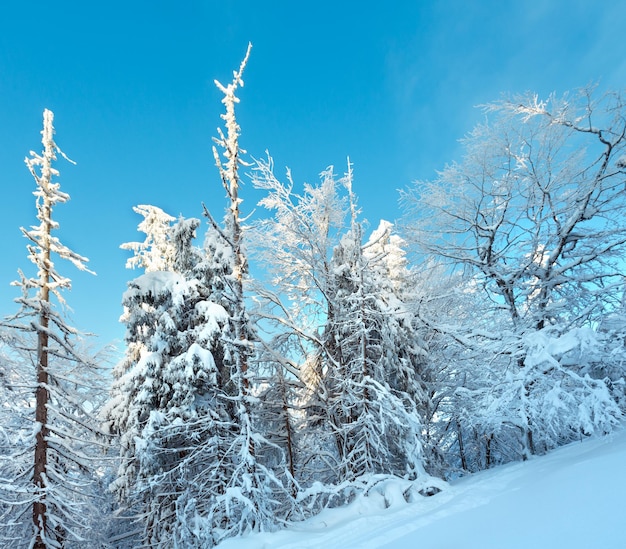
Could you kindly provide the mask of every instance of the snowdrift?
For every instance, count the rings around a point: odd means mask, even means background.
[[[220,549],[305,549],[309,548],[332,549],[360,548],[413,549],[420,547],[431,549],[593,549],[623,549],[626,545],[626,531],[624,527],[624,495],[626,491],[626,426],[611,435],[576,442],[541,457],[488,470],[454,481],[440,493],[408,504],[401,498],[390,497],[394,487],[388,486],[388,497],[360,498],[346,508],[329,510],[305,522],[292,525],[290,529],[274,533],[263,533],[227,540],[219,545]]]

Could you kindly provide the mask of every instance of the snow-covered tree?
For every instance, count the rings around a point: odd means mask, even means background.
[[[167,546],[181,528],[177,509],[181,499],[186,497],[186,483],[190,482],[187,457],[197,445],[204,428],[200,423],[213,415],[216,407],[217,371],[214,355],[227,315],[223,308],[210,300],[206,289],[202,282],[193,276],[193,270],[200,259],[199,251],[191,244],[200,221],[193,219],[180,219],[172,225],[173,218],[153,206],[145,206],[137,212],[156,221],[147,226],[143,221],[138,228],[147,234],[146,244],[140,246],[128,245],[137,255],[127,265],[140,264],[147,272],[131,282],[123,298],[124,312],[121,320],[127,325],[126,356],[114,371],[115,379],[111,399],[104,412],[111,429],[120,436],[121,460],[117,476],[112,486],[120,501],[138,515],[145,528],[143,540],[154,547]]]
[[[284,365],[296,374],[299,365],[303,365],[312,352],[320,349],[322,345],[320,335],[326,320],[332,313],[328,291],[331,277],[331,261],[334,248],[338,245],[345,226],[347,198],[340,193],[341,185],[330,167],[322,173],[319,185],[304,184],[304,193],[299,194],[294,191],[294,183],[288,171],[286,183],[282,183],[274,174],[272,158],[257,162],[252,176],[255,187],[266,192],[266,196],[260,201],[260,205],[273,213],[273,218],[259,221],[255,226],[253,251],[265,266],[270,279],[263,287],[257,289],[264,301],[264,317],[273,332],[279,334],[272,347],[290,359]]]
[[[15,481],[32,473],[32,446],[33,440],[32,417],[33,388],[32,375],[32,365],[28,363],[29,353],[24,350],[27,346],[22,334],[4,326],[0,326],[0,400],[3,404],[0,408],[0,476],[0,517],[1,521],[0,535],[4,542],[8,544],[12,534],[18,540],[23,532],[11,532],[12,513],[14,513],[15,492],[22,488]],[[31,521],[27,518],[28,522],[24,523],[20,529],[28,530]],[[22,509],[29,516],[29,508]]]
[[[411,315],[402,301],[407,264],[398,237],[393,236],[390,224],[383,223],[364,246],[352,184],[351,168],[344,178],[336,179],[331,169],[324,172],[320,186],[306,185],[302,195],[295,194],[290,174],[286,186],[276,179],[270,160],[257,163],[254,180],[255,186],[269,192],[260,203],[275,212],[274,219],[259,223],[257,240],[273,276],[273,288],[258,292],[264,300],[264,320],[274,326],[273,348],[276,362],[288,376],[301,383],[290,399],[294,408],[291,415],[299,426],[296,439],[296,473],[304,486],[321,481],[328,485],[322,489],[305,489],[302,497],[312,506],[345,502],[356,490],[365,489],[373,475],[423,476],[420,409],[425,395],[418,375],[424,351],[411,323]],[[351,211],[349,226],[345,222],[345,211]],[[300,455],[303,445],[307,449],[305,457]]]
[[[146,272],[171,270],[175,260],[176,249],[172,241],[171,223],[176,219],[157,207],[150,205],[140,205],[133,208],[134,211],[144,217],[143,221],[138,225],[138,230],[146,234],[145,242],[132,242],[121,244],[120,249],[133,251],[133,256],[127,260],[126,268],[143,268]]]
[[[109,411],[115,429],[120,432],[122,459],[119,476],[113,486],[123,500],[136,505],[145,526],[145,541],[154,547],[167,546],[179,526],[176,508],[179,499],[184,496],[188,473],[184,457],[197,445],[201,430],[199,423],[214,413],[216,393],[216,368],[212,353],[226,318],[225,311],[217,305],[203,299],[197,284],[174,272],[160,271],[147,273],[130,283],[124,299],[128,331],[143,330],[142,343],[138,359],[126,358],[114,388],[113,408]]]
[[[621,262],[625,252],[626,226],[622,221],[626,198],[623,182],[626,176],[626,139],[625,104],[617,93],[596,99],[590,90],[582,90],[578,95],[541,101],[533,95],[512,98],[488,105],[485,110],[495,115],[489,122],[478,126],[465,141],[466,154],[462,162],[446,167],[435,181],[416,184],[404,194],[411,220],[412,236],[426,251],[478,273],[488,298],[506,308],[517,329],[539,329],[560,323],[564,328],[598,320],[603,313],[618,306],[621,298],[622,274]]]
[[[417,409],[423,398],[419,384],[417,356],[410,356],[420,343],[415,339],[404,339],[402,319],[410,323],[410,316],[393,290],[393,276],[401,277],[403,272],[384,248],[391,235],[388,227],[382,225],[368,244],[369,254],[364,255],[361,224],[357,220],[356,200],[352,190],[352,173],[350,168],[343,181],[347,189],[351,213],[350,229],[335,248],[331,262],[330,297],[332,314],[327,320],[323,337],[325,345],[323,385],[327,395],[325,403],[340,457],[339,479],[351,481],[366,474],[392,474],[414,478],[422,473],[421,422]]]
[[[337,481],[337,447],[330,432],[325,409],[318,397],[322,389],[324,343],[322,336],[327,319],[332,316],[332,304],[330,300],[331,264],[333,250],[338,244],[345,222],[347,198],[340,194],[341,185],[330,167],[321,174],[321,182],[317,186],[305,184],[303,194],[294,192],[294,183],[288,171],[286,185],[278,180],[274,173],[272,159],[257,161],[253,174],[253,184],[267,194],[259,203],[274,214],[273,218],[259,221],[253,233],[253,250],[259,262],[264,264],[272,280],[255,289],[260,301],[259,326],[268,329],[269,362],[281,373],[281,378],[289,381],[287,418],[292,420],[296,437],[291,438],[294,467],[299,483],[304,487],[315,482],[332,483]]]
[[[12,377],[12,398],[7,401],[8,410],[21,418],[8,427],[17,428],[10,436],[10,451],[2,456],[2,500],[10,503],[2,517],[2,537],[11,547],[67,547],[89,541],[96,548],[99,534],[88,521],[97,502],[92,501],[91,485],[98,465],[95,459],[101,443],[97,441],[98,425],[92,414],[99,404],[94,392],[98,377],[96,361],[85,352],[79,333],[65,321],[63,308],[65,304],[62,292],[71,288],[70,279],[59,274],[53,261],[55,256],[68,260],[80,270],[87,271],[86,259],[63,245],[52,232],[59,227],[51,215],[55,205],[69,201],[69,197],[54,179],[59,173],[53,166],[57,153],[65,157],[54,141],[53,113],[45,109],[42,135],[43,153],[32,153],[25,161],[36,183],[37,213],[38,225],[21,231],[28,240],[29,259],[37,268],[37,277],[28,277],[20,271],[20,280],[14,284],[21,288],[23,294],[16,300],[20,307],[19,313],[5,322],[8,329],[19,336],[12,336],[8,347],[14,366],[4,375]],[[25,428],[26,412],[34,417],[28,417],[29,428]],[[6,475],[8,468],[12,468],[14,475]],[[30,463],[24,461],[28,455]]]
[[[205,213],[211,224],[205,243],[205,261],[204,270],[211,278],[208,284],[211,293],[227,312],[228,318],[222,341],[219,387],[222,392],[222,411],[225,424],[220,441],[220,460],[207,463],[211,470],[211,482],[205,483],[204,500],[196,497],[194,505],[195,512],[204,517],[214,544],[224,538],[253,530],[271,529],[294,513],[291,485],[282,482],[290,477],[284,457],[270,468],[263,460],[267,447],[275,447],[265,436],[255,420],[255,410],[263,405],[256,394],[254,361],[256,340],[247,311],[245,288],[248,272],[247,256],[244,247],[244,229],[242,220],[240,190],[242,182],[239,173],[243,151],[239,144],[239,126],[236,119],[235,106],[239,101],[236,92],[243,83],[242,77],[250,52],[250,45],[244,59],[230,84],[225,86],[216,81],[216,85],[223,94],[225,132],[219,129],[213,150],[214,156],[228,203],[223,225],[217,223],[205,207]]]
[[[621,410],[626,411],[626,296],[624,296],[620,307],[606,315],[599,324],[596,335],[599,341],[600,353],[596,352],[585,366],[582,372],[595,379],[601,379],[605,380]]]
[[[145,242],[123,245],[136,253],[127,265],[144,267],[146,273],[130,283],[124,296],[127,354],[116,370],[112,399],[106,413],[113,430],[120,434],[122,462],[113,488],[123,503],[140,518],[144,526],[143,543],[155,547],[211,547],[227,537],[252,530],[268,529],[286,518],[293,498],[289,487],[282,484],[290,476],[275,473],[286,460],[266,466],[267,447],[278,448],[263,437],[256,424],[259,406],[253,372],[254,343],[246,310],[244,284],[247,273],[239,195],[240,150],[234,108],[248,53],[230,85],[217,87],[224,93],[226,133],[220,131],[216,144],[223,150],[224,161],[215,147],[215,157],[229,203],[224,226],[217,224],[205,208],[210,224],[202,251],[191,244],[199,222],[181,219],[172,226],[172,218],[155,207],[143,206],[136,211],[146,217],[139,229],[147,234]]]
[[[545,425],[542,407],[550,385],[552,402],[565,402],[572,397],[580,406],[593,407],[604,400],[604,390],[594,390],[584,374],[581,357],[577,364],[548,360],[539,368],[533,351],[536,342],[546,337],[559,339],[575,329],[593,325],[620,302],[622,279],[621,263],[626,241],[626,225],[622,220],[626,203],[624,150],[626,146],[623,99],[614,93],[595,100],[591,90],[584,90],[576,97],[539,101],[536,96],[517,97],[486,106],[487,113],[496,113],[492,120],[477,127],[465,141],[466,154],[462,162],[446,167],[434,182],[417,184],[403,195],[411,216],[408,225],[411,237],[426,252],[453,267],[460,267],[485,297],[492,310],[484,319],[497,325],[497,337],[485,337],[487,331],[470,333],[463,341],[476,351],[484,344],[482,366],[494,373],[486,384],[475,388],[486,396],[481,410],[494,412],[487,420],[512,427],[519,432],[522,457],[551,447],[580,433],[602,430],[613,424],[616,416],[613,406],[597,406],[605,415],[594,415],[591,423],[562,414],[550,416],[553,423]],[[544,429],[560,430],[560,434],[546,441]],[[515,410],[516,418],[501,414],[503,409]],[[494,425],[484,435],[491,444]],[[479,403],[477,392],[466,394]]]
[[[407,402],[413,403],[422,428],[423,459],[430,472],[436,472],[436,463],[438,459],[438,447],[427,438],[427,420],[433,407],[432,395],[428,387],[430,360],[425,326],[415,314],[411,305],[419,294],[416,282],[417,274],[410,269],[407,257],[407,244],[397,233],[392,223],[382,220],[363,247],[363,254],[371,271],[372,293],[376,296],[378,303],[377,308],[385,327],[383,332],[382,347],[389,365],[386,369],[390,387]]]

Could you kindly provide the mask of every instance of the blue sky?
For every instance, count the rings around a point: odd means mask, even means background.
[[[55,211],[62,241],[89,259],[96,278],[76,271],[71,265],[56,264],[61,272],[72,279],[74,287],[66,299],[74,310],[71,319],[78,328],[100,334],[103,341],[124,337],[118,320],[125,283],[140,273],[124,270],[127,253],[119,249],[120,243],[140,239],[134,204],[155,204],[173,215],[201,217],[201,201],[219,218],[226,204],[210,150],[223,107],[213,79],[228,83],[251,41],[253,46],[238,111],[242,145],[255,158],[271,152],[279,175],[289,165],[297,182],[316,182],[318,173],[331,164],[342,174],[348,155],[354,164],[355,189],[365,216],[375,228],[380,218],[394,220],[400,216],[397,189],[434,176],[436,170],[460,157],[459,140],[483,117],[475,106],[498,98],[502,92],[562,93],[597,81],[601,89],[622,89],[626,81],[625,2],[559,0],[466,2],[462,0],[365,2],[324,0],[313,2],[110,0],[106,2],[64,1],[53,2],[6,0],[0,8],[0,227],[3,252],[0,267],[0,315],[14,313],[17,289],[9,286],[19,268],[33,275],[19,227],[35,224],[34,183],[22,161],[31,149],[39,151],[43,108],[54,110],[58,144],[78,165],[59,160],[61,188],[73,198]],[[253,210],[259,197],[249,186],[243,189],[244,211]]]

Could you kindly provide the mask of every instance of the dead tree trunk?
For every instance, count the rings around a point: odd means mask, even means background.
[[[51,166],[55,156],[54,145],[52,139],[52,112],[46,111],[45,115],[43,137],[44,153],[41,159],[41,177],[37,179],[41,189],[42,201],[40,215],[42,233],[41,238],[41,255],[43,260],[40,266],[39,293],[39,326],[37,326],[38,341],[37,348],[37,384],[35,396],[35,419],[38,426],[34,454],[33,482],[35,486],[36,496],[33,506],[33,519],[36,535],[35,549],[46,549],[45,534],[47,527],[47,507],[46,498],[48,455],[48,403],[49,399],[48,378],[48,337],[50,301],[51,241],[51,212],[52,208],[49,191],[53,171]]]

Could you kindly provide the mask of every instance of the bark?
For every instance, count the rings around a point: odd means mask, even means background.
[[[42,549],[46,547],[41,536],[47,529],[47,509],[45,492],[48,454],[48,445],[47,441],[48,427],[47,403],[49,399],[48,384],[48,354],[47,350],[48,342],[48,336],[46,331],[48,326],[48,318],[44,305],[40,321],[42,329],[38,335],[38,347],[36,403],[35,410],[37,424],[40,426],[36,436],[33,479],[38,495],[33,504],[33,520],[37,536],[35,549]]]
[[[39,291],[40,313],[38,332],[37,359],[37,385],[35,397],[35,416],[36,423],[39,427],[36,437],[34,456],[33,482],[38,495],[33,504],[33,519],[36,535],[35,549],[43,549],[47,546],[44,541],[47,524],[46,486],[48,457],[48,412],[47,408],[49,399],[48,380],[48,329],[49,325],[51,250],[50,242],[51,228],[51,205],[48,192],[51,179],[51,163],[54,157],[54,152],[51,141],[46,139],[44,126],[44,149],[42,173],[39,183],[43,191],[43,199],[41,220],[42,224],[42,242],[43,264],[40,271]]]
[[[456,423],[457,433],[457,437],[459,449],[459,454],[461,461],[462,470],[466,471],[468,470],[468,466],[464,447],[463,436],[460,422],[457,419]]]

